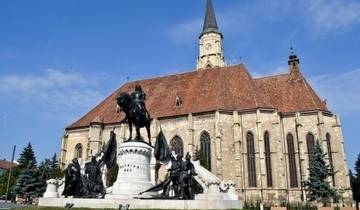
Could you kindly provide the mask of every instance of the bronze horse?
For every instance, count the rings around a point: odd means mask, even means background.
[[[122,111],[124,112],[126,116],[121,122],[122,123],[128,123],[130,135],[128,140],[132,140],[132,127],[134,124],[136,131],[136,135],[135,140],[141,141],[140,130],[141,128],[145,127],[147,131],[149,141],[149,145],[151,145],[150,125],[151,121],[150,117],[140,104],[136,103],[134,99],[130,94],[126,93],[121,93],[117,99],[117,104],[119,108],[121,109],[117,111]]]

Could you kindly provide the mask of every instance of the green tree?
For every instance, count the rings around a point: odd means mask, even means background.
[[[360,194],[360,155],[359,153],[357,161],[355,163],[355,174],[354,176],[351,170],[349,171],[350,179],[351,186],[353,194],[353,198],[356,203],[356,206],[357,210],[359,210]]]
[[[56,152],[51,159],[46,159],[40,163],[39,168],[40,187],[40,192],[41,194],[45,192],[46,188],[46,181],[50,179],[54,179],[61,178],[63,177],[63,173],[59,166],[59,163],[57,159]]]
[[[324,206],[328,205],[331,201],[332,198],[334,202],[338,202],[338,194],[336,190],[330,186],[328,179],[329,176],[330,178],[333,174],[333,170],[332,172],[330,165],[326,164],[325,158],[326,154],[323,151],[319,143],[317,142],[312,151],[310,155],[309,170],[309,178],[305,181],[305,185],[307,192],[307,197],[309,201],[313,201],[322,202]]]
[[[28,199],[29,198],[38,197],[40,193],[41,184],[39,180],[39,171],[34,167],[33,167],[35,163],[31,162],[29,162],[27,167],[21,171],[17,179],[16,184],[14,189],[15,191],[20,197]]]
[[[21,169],[24,169],[28,167],[30,162],[32,164],[31,167],[36,167],[37,164],[36,159],[31,143],[29,142],[27,146],[25,147],[24,148],[20,155],[20,158],[18,159],[19,165],[18,167]]]
[[[7,184],[9,173],[9,171],[7,171],[1,175],[0,178],[0,195],[5,195],[6,193]],[[16,184],[16,180],[20,172],[19,168],[18,167],[14,167],[12,170],[12,175],[10,179],[9,192],[13,192],[15,184]]]

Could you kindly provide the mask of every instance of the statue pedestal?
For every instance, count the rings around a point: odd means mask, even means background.
[[[55,179],[51,179],[46,181],[47,185],[46,191],[43,196],[45,198],[58,198],[59,196],[59,195],[57,191],[58,185],[58,181]]]
[[[147,144],[147,143],[139,141],[129,141],[122,144],[118,147],[118,153],[117,162],[119,169],[117,179],[113,186],[111,194],[106,195],[106,198],[117,198],[121,199],[128,198],[138,197],[140,192],[142,192],[152,187],[153,185],[151,181],[151,171],[150,164],[152,152],[152,147]]]

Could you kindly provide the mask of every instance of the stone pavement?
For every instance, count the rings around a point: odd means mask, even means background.
[[[1,200],[0,201],[0,210],[10,209],[15,208],[24,207],[24,205],[17,204],[8,202],[9,203],[5,203],[5,201]]]

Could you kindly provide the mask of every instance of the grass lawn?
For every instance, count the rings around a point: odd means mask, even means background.
[[[22,207],[18,208],[12,208],[12,210],[65,210],[65,208],[55,207]],[[100,209],[96,209],[82,208],[73,208],[70,210],[100,210]],[[101,209],[102,210],[111,210],[109,209]],[[148,210],[146,209],[137,209],[140,210]],[[247,209],[243,209],[241,210],[245,210]],[[114,210],[114,209],[110,209],[112,210]]]

